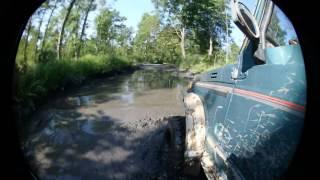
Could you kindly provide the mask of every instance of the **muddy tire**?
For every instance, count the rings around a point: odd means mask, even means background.
[[[192,164],[186,164],[184,156],[185,148],[185,139],[186,131],[185,133],[186,128],[185,117],[172,117],[168,122],[168,124],[165,135],[167,144],[169,148],[169,159],[167,167],[172,172],[171,177],[175,179],[177,179],[177,177],[185,177],[183,178],[189,177],[186,179],[206,179],[206,177],[201,167],[200,161]],[[170,173],[169,176],[170,178]]]
[[[185,119],[186,118],[177,116],[178,117],[173,117],[168,120],[168,124],[165,135],[166,137],[166,141],[168,145],[169,151],[169,157],[170,161],[168,163],[168,168],[174,170],[174,174],[181,174],[183,171],[184,164],[185,136]]]
[[[167,135],[167,139],[169,140],[170,149],[171,147],[174,151],[184,153],[185,137],[185,119],[182,117],[175,117],[171,119],[170,120],[168,123]]]
[[[200,160],[193,160],[192,162],[184,163],[184,174],[195,177],[197,177],[201,175],[201,169],[202,171],[201,164]]]

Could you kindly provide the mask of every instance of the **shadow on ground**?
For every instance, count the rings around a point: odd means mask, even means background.
[[[35,133],[29,139],[25,145],[25,151],[31,166],[41,179],[192,179],[192,177],[187,177],[182,174],[181,167],[174,167],[175,162],[170,153],[168,146],[165,140],[165,133],[167,122],[171,117],[156,119],[141,119],[135,122],[124,124],[119,120],[106,115],[100,111],[90,115],[85,115],[78,112],[59,110],[61,111],[54,112],[45,128]]]

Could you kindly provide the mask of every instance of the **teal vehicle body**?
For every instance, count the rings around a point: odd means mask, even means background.
[[[202,161],[202,165],[208,178],[212,177],[226,179],[274,179],[281,178],[288,167],[298,145],[304,122],[304,116],[306,101],[306,82],[304,62],[302,52],[299,44],[293,44],[279,45],[263,49],[264,61],[260,62],[254,55],[256,48],[256,42],[246,39],[238,57],[237,63],[227,65],[221,68],[200,74],[189,91],[199,97],[204,110],[205,121],[204,122],[204,147],[201,153],[200,160],[206,154],[207,161],[210,161],[209,165]],[[259,1],[255,15],[256,19],[261,21],[261,15],[265,7],[263,4],[268,1]],[[211,176],[214,172],[215,176]]]

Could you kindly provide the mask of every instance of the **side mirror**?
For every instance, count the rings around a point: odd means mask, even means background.
[[[258,24],[255,18],[250,12],[248,8],[242,3],[237,0],[231,0],[231,4],[232,16],[234,22],[243,33],[252,40],[258,40],[260,36],[260,32]]]

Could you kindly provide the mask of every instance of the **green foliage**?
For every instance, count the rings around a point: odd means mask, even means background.
[[[107,52],[111,53],[114,49],[114,46],[120,42],[114,41],[120,38],[118,37],[124,34],[123,33],[123,32],[126,27],[123,23],[126,19],[126,18],[119,15],[119,12],[105,8],[100,13],[96,18],[95,21],[97,33],[97,37],[96,38],[98,53],[103,53]]]
[[[158,34],[156,41],[156,45],[155,54],[156,52],[158,58],[162,60],[164,62],[172,64],[179,64],[180,62],[180,49],[178,45],[179,43],[179,38],[176,36],[173,28],[169,26],[166,26],[165,28],[164,26]]]
[[[228,53],[225,51],[220,49],[215,51],[214,52],[212,56],[205,55],[199,54],[194,54],[187,56],[187,58],[182,61],[181,62],[179,68],[182,70],[189,70],[194,73],[199,73],[214,69],[219,68],[225,65],[226,64],[233,64],[237,63],[237,60],[238,54],[240,50],[238,46],[234,43],[233,42],[230,46],[229,52]],[[226,58],[227,53],[228,54],[228,58]]]
[[[72,0],[65,1],[57,0],[50,0],[41,7],[30,21],[29,33],[25,32],[21,41],[17,58],[17,64],[19,71],[26,71],[27,68],[38,63],[47,63],[58,58],[57,55],[58,49],[61,49],[60,56],[66,59],[79,59],[79,57],[88,54],[122,56],[129,58],[134,62],[161,63],[169,63],[179,65],[181,63],[187,64],[194,54],[201,56],[206,57],[208,53],[213,56],[216,51],[221,51],[221,43],[226,35],[226,24],[230,23],[230,18],[226,15],[225,10],[226,6],[223,0],[202,0],[196,1],[168,0],[153,0],[156,7],[157,11],[151,14],[144,14],[138,27],[138,31],[135,34],[132,29],[123,25],[126,18],[120,15],[117,11],[105,6],[104,1],[90,0],[77,0],[72,8],[70,8]],[[95,9],[98,9],[94,21],[94,33],[90,36],[86,34],[86,30],[89,25],[86,21],[86,16]],[[44,13],[49,16],[48,21],[43,23],[45,27],[45,32],[40,32],[39,21]],[[65,25],[62,41],[60,46],[59,39],[64,23]],[[35,53],[40,44],[41,49],[36,55]],[[204,63],[213,63],[210,61],[204,61]],[[65,18],[69,11],[69,18]],[[26,58],[23,56],[25,50]],[[185,55],[189,56],[184,60]],[[55,8],[61,6],[62,4],[62,8]],[[212,46],[210,46],[210,39]]]
[[[160,20],[158,15],[151,15],[147,13],[146,12],[143,16],[141,21],[138,26],[138,31],[134,41],[135,49],[134,48],[135,54],[136,54],[140,57],[139,60],[142,61],[155,62],[157,57],[155,56],[156,46],[156,41],[160,28]]]
[[[117,70],[125,69],[131,66],[131,63],[127,59],[118,57],[110,56],[105,56],[85,55],[77,61],[67,60],[51,61],[47,63],[40,63],[36,65],[29,68],[25,74],[18,74],[17,93],[16,98],[20,104],[26,105],[34,107],[34,102],[44,97],[49,93],[60,89],[67,86],[69,84],[80,84],[84,80],[89,77],[98,74],[102,74]]]
[[[200,52],[205,53],[209,48],[209,43],[208,39],[211,37],[213,41],[213,47],[219,47],[223,39],[225,38],[227,30],[226,22],[230,27],[230,17],[226,16],[224,0],[198,0],[196,1],[189,1],[183,6],[185,6],[183,14],[183,20],[187,26],[191,28],[194,31],[196,43],[200,45]],[[230,33],[232,32],[227,32]]]
[[[223,0],[203,0],[195,1],[173,0],[153,0],[156,7],[156,12],[144,14],[138,26],[138,31],[134,32],[131,27],[126,27],[124,23],[126,18],[114,9],[107,7],[104,0],[50,0],[42,5],[30,19],[21,39],[16,59],[16,70],[18,75],[16,99],[21,105],[34,108],[36,102],[51,93],[65,87],[69,84],[78,84],[89,77],[125,69],[135,63],[168,63],[177,65],[182,69],[187,69],[193,72],[197,73],[222,66],[227,63],[234,63],[240,48],[231,43],[227,57],[222,42],[228,34],[226,27],[230,22],[230,17],[224,12],[226,7]],[[88,15],[95,10],[93,21]],[[211,48],[212,52],[208,53]]]
[[[186,30],[184,39],[177,33],[181,40],[182,41],[188,41],[189,44],[186,44],[186,51],[194,51],[195,50],[202,54],[208,53],[209,49],[211,54],[213,49],[217,49],[221,47],[222,42],[231,31],[227,32],[227,25],[230,27],[231,18],[226,12],[227,7],[224,0],[200,0],[194,1],[172,0],[153,0],[154,3],[161,15],[160,16],[165,18],[165,23],[170,24],[175,28],[175,30],[181,34],[181,29],[183,28]],[[212,43],[210,49],[210,38]]]

